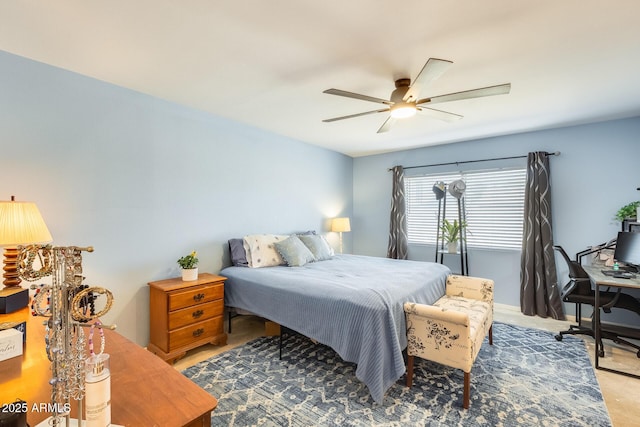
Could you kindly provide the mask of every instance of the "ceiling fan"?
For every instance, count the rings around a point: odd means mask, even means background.
[[[388,100],[336,89],[328,89],[322,92],[335,95],[383,104],[385,108],[323,120],[323,122],[332,122],[377,113],[389,112],[389,116],[376,133],[388,132],[396,120],[413,116],[418,112],[441,120],[452,121],[460,119],[464,116],[432,108],[428,105],[440,103],[494,95],[508,94],[512,85],[509,83],[452,93],[419,99],[418,97],[422,88],[442,75],[453,63],[447,60],[430,58],[416,77],[412,85],[410,78],[403,78],[395,81],[395,89]]]

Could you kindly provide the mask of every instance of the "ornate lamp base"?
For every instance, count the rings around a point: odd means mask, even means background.
[[[17,260],[19,253],[16,247],[4,247],[4,255],[3,260],[4,268],[3,266],[4,273],[3,275],[4,279],[3,284],[7,287],[18,287],[21,282],[18,272],[18,264]]]
[[[3,267],[4,273],[3,275],[4,279],[3,283],[5,288],[0,291],[0,314],[7,314],[28,306],[29,302],[29,293],[27,289],[23,289],[20,285],[21,281],[17,271],[18,270],[17,259],[19,253],[16,247],[4,247]]]

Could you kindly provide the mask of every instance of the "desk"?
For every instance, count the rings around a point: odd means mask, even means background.
[[[640,378],[640,376],[630,373],[599,366],[599,355],[597,343],[601,337],[602,329],[609,328],[605,325],[601,325],[600,320],[600,302],[599,293],[600,287],[614,287],[626,289],[640,289],[640,274],[636,274],[636,278],[628,279],[616,278],[604,275],[601,271],[602,267],[584,266],[584,269],[589,276],[594,286],[595,291],[595,300],[593,324],[595,341],[595,368],[636,378]],[[640,339],[640,333],[637,329],[625,328],[614,328],[609,331],[618,334],[620,337]]]
[[[216,399],[162,360],[114,331],[105,330],[106,342],[105,353],[110,354],[112,423],[126,426],[210,426],[211,413],[217,405]],[[51,377],[50,364],[45,353],[43,317],[31,317],[27,307],[14,313],[0,316],[0,322],[15,321],[27,321],[27,341],[24,348],[23,356],[0,362],[0,404],[14,402],[18,397],[26,401],[30,410],[27,414],[27,422],[33,426],[50,416],[49,412],[31,412],[32,404],[50,402],[50,386],[48,382]],[[77,402],[71,401],[72,415],[76,418]]]

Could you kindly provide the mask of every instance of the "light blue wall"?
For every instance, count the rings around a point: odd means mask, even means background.
[[[6,53],[0,51],[0,200],[8,200],[12,196],[37,203],[57,245],[93,245],[96,252],[84,256],[86,283],[110,288],[115,296],[115,304],[105,321],[118,323],[119,332],[142,345],[148,342],[148,295],[147,282],[179,275],[176,259],[194,249],[199,252],[201,271],[218,272],[228,261],[226,239],[252,233],[285,233],[313,229],[326,233],[328,217],[352,215],[352,158],[292,140]],[[345,249],[350,252],[352,232],[345,235]],[[337,245],[335,232],[327,235]]]
[[[356,253],[382,256],[386,255],[391,193],[391,174],[387,169],[395,165],[409,166],[480,159],[526,155],[530,151],[560,151],[561,155],[550,158],[552,174],[552,209],[555,243],[561,245],[572,255],[588,246],[601,243],[615,237],[620,225],[612,220],[618,208],[634,200],[640,200],[640,193],[636,190],[640,185],[640,118],[615,121],[464,142],[354,159],[354,202],[352,226],[354,238],[353,247]],[[496,283],[496,302],[519,306],[520,251],[491,251],[470,249],[469,254],[469,274],[493,278]],[[525,165],[526,160],[516,160],[408,170],[407,174],[513,166],[517,164]],[[409,252],[412,259],[433,261],[435,247],[411,246]],[[561,285],[567,282],[566,266],[558,259]]]

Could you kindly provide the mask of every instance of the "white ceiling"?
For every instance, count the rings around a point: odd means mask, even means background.
[[[636,0],[481,0],[419,0],[409,1],[369,0],[180,0],[55,0],[1,0],[0,5],[0,49],[92,77],[356,157],[364,155],[505,134],[640,115],[640,1]],[[511,82],[511,94],[438,104],[438,108],[466,116],[453,124],[422,116],[399,122],[389,133],[375,134],[386,117],[383,113],[326,124],[323,119],[377,109],[381,105],[322,93],[324,89],[335,88],[388,99],[398,77],[415,77],[429,57],[453,60],[453,66],[419,95],[423,97]]]

